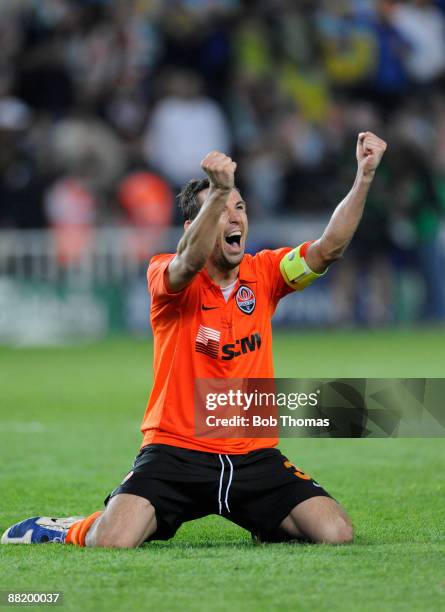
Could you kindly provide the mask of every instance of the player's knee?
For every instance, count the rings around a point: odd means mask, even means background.
[[[335,521],[331,521],[323,530],[321,542],[331,544],[349,544],[353,542],[354,536],[354,532],[352,524],[346,519],[342,517],[338,517]]]
[[[336,522],[335,527],[331,536],[331,544],[349,544],[353,542],[354,536],[354,532],[352,524],[347,520],[343,518],[339,518]]]
[[[354,536],[354,530],[352,524],[348,521],[343,519],[341,525],[337,527],[336,540],[335,544],[349,544],[353,542]]]

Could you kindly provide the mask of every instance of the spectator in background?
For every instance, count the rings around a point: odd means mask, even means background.
[[[84,257],[93,238],[93,231],[96,214],[97,202],[91,189],[80,176],[66,175],[57,180],[46,192],[44,198],[47,217],[55,242],[58,259],[60,264],[67,267],[77,264]]]
[[[271,41],[265,21],[253,11],[252,14],[247,13],[237,24],[233,36],[233,46],[234,62],[237,73],[250,80],[260,79],[273,73],[274,65],[273,58],[270,46]]]
[[[15,14],[10,8],[9,12],[3,1],[0,5],[0,11],[3,10],[0,14],[0,39],[2,42],[2,52],[0,62],[3,69],[9,68],[10,73],[12,73],[18,59],[21,50],[24,44],[24,29],[21,23],[19,15]]]
[[[429,84],[445,76],[445,18],[438,8],[429,0],[412,0],[408,2],[396,2],[392,16],[392,22],[395,27],[409,44],[410,48],[405,57],[405,62],[408,73],[412,80],[418,85]]]
[[[323,198],[325,176],[323,172],[326,148],[322,130],[308,121],[290,104],[287,110],[281,115],[276,127],[276,138],[282,152],[282,163],[286,170],[285,177],[285,204],[288,211],[298,211],[304,208],[315,214],[328,204]]]
[[[29,140],[32,120],[32,113],[28,106],[18,99],[12,96],[6,96],[0,99],[0,227],[11,227],[23,228],[42,227],[45,223],[45,219],[41,204],[41,198],[47,177],[41,173],[37,163],[33,155]]]
[[[445,0],[435,0],[434,4],[440,9],[445,16]]]
[[[434,135],[433,147],[431,153],[431,157],[433,166],[435,185],[437,192],[441,202],[441,209],[445,215],[445,95],[437,98],[434,102],[435,114],[435,120],[433,125]]]
[[[405,61],[411,49],[409,42],[395,26],[393,20],[394,13],[397,4],[396,0],[376,0],[376,12],[374,17],[370,17],[365,21],[374,39],[375,56],[374,67],[370,75],[368,86],[364,88],[363,94],[368,101],[373,101],[384,114],[388,114],[402,106],[410,85],[405,65]]]
[[[423,282],[423,298],[420,310],[417,314],[424,320],[433,322],[445,319],[445,287],[443,281],[445,262],[444,253],[439,241],[440,222],[443,213],[430,166],[423,150],[412,144],[400,144],[393,159],[393,165],[390,177],[390,190],[392,206],[390,210],[391,233],[393,245],[393,259],[398,279],[402,278],[400,272],[411,266],[416,266]]]
[[[229,107],[232,120],[234,138],[241,162],[237,170],[238,180],[243,186],[249,206],[249,215],[258,219],[280,211],[284,198],[284,171],[282,153],[276,139],[276,128],[285,100],[276,80],[271,77],[255,77],[241,73],[230,87]]]
[[[147,102],[138,83],[132,82],[124,83],[117,87],[110,98],[106,101],[104,108],[104,116],[119,138],[126,159],[130,160],[135,157],[140,157],[141,143],[141,135],[144,131],[148,115]]]
[[[55,167],[62,172],[81,176],[97,192],[108,194],[112,192],[115,183],[122,174],[125,166],[124,153],[119,139],[113,130],[103,121],[93,115],[79,114],[67,117],[54,124],[51,133],[51,138],[53,161]],[[108,214],[104,211],[99,219],[106,219]]]
[[[54,116],[61,117],[73,107],[75,100],[75,92],[71,75],[64,61],[64,52],[66,44],[63,29],[59,22],[47,24],[37,19],[35,14],[28,14],[24,22],[24,41],[18,58],[17,83],[17,91],[21,98],[36,110],[50,113]]]
[[[375,64],[375,42],[371,32],[361,20],[357,19],[354,10],[354,4],[342,2],[333,4],[324,2],[324,8],[317,12],[317,30],[319,35],[324,64],[327,75],[331,81],[334,88],[345,90],[352,90],[364,85],[369,78]]]
[[[84,107],[100,113],[110,97],[114,95],[115,89],[130,84],[137,87],[150,72],[159,57],[160,49],[159,35],[152,21],[145,16],[135,0],[129,0],[125,2],[112,2],[108,3],[96,2],[86,3],[77,8],[65,47],[65,60],[76,86],[79,101]]]
[[[221,107],[214,101],[204,95],[202,82],[196,74],[183,71],[172,71],[165,78],[165,94],[154,108],[144,139],[144,152],[147,162],[166,176],[177,191],[191,176],[195,176],[202,160],[208,151],[217,150],[230,153],[231,145],[229,127]]]
[[[231,35],[232,15],[238,4],[237,0],[226,0],[198,1],[194,0],[174,3],[165,3],[165,7],[160,20],[160,25],[163,35],[160,62],[164,65],[176,67],[197,72],[205,82],[208,95],[216,99],[222,99],[225,94],[225,86],[231,66],[231,48],[230,41]]]
[[[157,175],[142,170],[133,172],[123,179],[119,186],[119,201],[128,216],[129,221],[138,227],[145,227],[156,226],[161,228],[170,225],[173,215],[173,194],[167,182]]]
[[[130,223],[134,228],[144,230],[128,237],[127,250],[132,258],[145,263],[153,254],[157,253],[163,243],[164,233],[171,226],[174,216],[174,196],[168,183],[163,179],[155,174],[142,170],[134,170],[121,181],[118,187],[118,199],[126,217],[125,221]]]
[[[80,114],[64,118],[56,123],[50,133],[52,162],[60,177],[50,186],[45,195],[45,208],[49,224],[55,236],[60,261],[66,265],[74,264],[81,259],[92,239],[94,226],[98,220],[110,220],[112,213],[107,201],[111,196],[115,183],[122,174],[124,167],[123,152],[118,139],[108,125],[94,116]]]

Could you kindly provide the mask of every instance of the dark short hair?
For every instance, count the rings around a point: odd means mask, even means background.
[[[186,184],[178,195],[179,203],[178,205],[183,215],[184,221],[192,221],[198,214],[202,204],[200,204],[197,197],[200,192],[209,188],[210,186],[210,182],[208,177],[200,179],[192,179]],[[234,187],[239,193],[239,188],[235,185]]]
[[[200,179],[192,179],[183,188],[178,196],[179,202],[179,207],[182,212],[185,221],[195,219],[199,212],[201,205],[198,201],[197,196],[200,192],[209,188],[210,182],[207,177]]]

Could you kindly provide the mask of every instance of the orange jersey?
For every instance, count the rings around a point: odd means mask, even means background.
[[[212,378],[238,379],[243,378],[273,378],[272,335],[271,320],[279,300],[293,290],[284,281],[280,271],[280,260],[292,249],[287,247],[276,250],[264,250],[254,256],[246,254],[241,262],[238,279],[227,303],[219,286],[213,282],[205,269],[201,270],[187,287],[179,293],[170,293],[168,285],[167,267],[175,255],[165,254],[152,257],[147,273],[149,290],[151,294],[151,321],[154,337],[154,383],[141,428],[144,436],[142,446],[152,443],[160,443],[202,451],[229,454],[242,454],[256,449],[275,446],[278,438],[246,438],[212,439],[196,437],[194,433],[194,391],[195,379]]]

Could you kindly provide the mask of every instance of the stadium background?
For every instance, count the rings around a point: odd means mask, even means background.
[[[145,270],[150,255],[174,248],[182,229],[174,198],[183,182],[199,174],[199,161],[209,149],[223,149],[238,162],[237,182],[248,202],[251,222],[250,252],[318,237],[336,203],[346,194],[354,178],[356,132],[369,128],[389,142],[389,148],[372,189],[362,226],[346,255],[319,284],[282,302],[274,320],[276,374],[283,377],[443,377],[445,360],[444,323],[445,95],[445,5],[444,0],[399,2],[388,0],[325,1],[151,0],[1,0],[0,11],[0,344],[0,531],[21,518],[42,512],[58,516],[90,513],[125,474],[140,442],[138,428],[152,380]],[[64,590],[66,609],[139,609],[142,600],[161,610],[355,610],[442,609],[444,594],[443,476],[444,440],[310,440],[286,440],[282,447],[292,460],[314,475],[346,506],[356,524],[357,539],[354,547],[252,547],[247,533],[214,517],[184,526],[173,541],[138,551],[85,551],[61,547],[0,547],[0,589]]]
[[[445,241],[442,219],[445,206],[445,17],[443,1],[396,2],[392,0],[326,2],[275,0],[242,3],[237,0],[131,1],[7,0],[0,4],[0,26],[4,49],[0,63],[0,275],[1,293],[0,340],[30,343],[104,335],[119,330],[146,332],[145,267],[152,253],[173,250],[181,230],[175,195],[188,178],[200,175],[199,161],[212,148],[230,153],[238,164],[237,181],[248,204],[252,226],[249,251],[318,237],[331,211],[349,189],[355,173],[355,141],[359,130],[372,130],[386,138],[390,146],[371,192],[363,222],[344,260],[305,295],[287,299],[279,308],[275,324],[322,326],[361,325],[373,327],[444,321],[445,309],[443,278]]]

